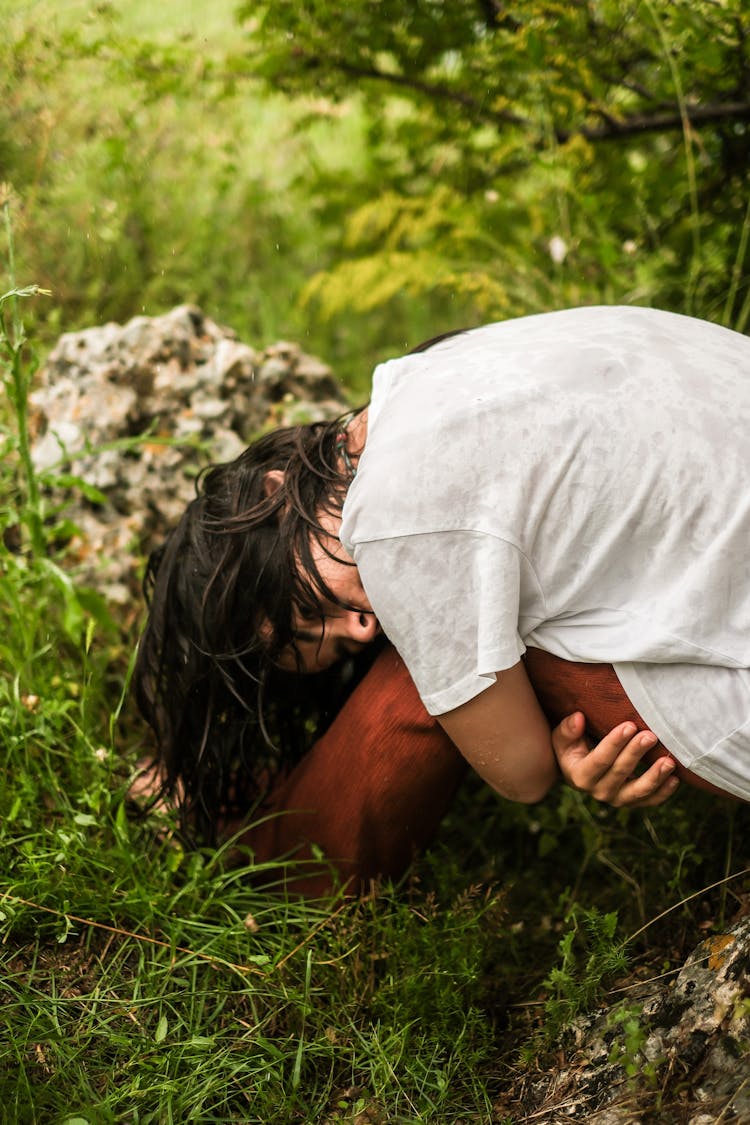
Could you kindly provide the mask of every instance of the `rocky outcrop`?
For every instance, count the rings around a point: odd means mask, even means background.
[[[687,1125],[711,1125],[714,1121],[750,1123],[750,918],[746,917],[726,932],[708,938],[695,949],[670,985],[661,981],[629,988],[626,999],[597,1015],[578,1020],[569,1033],[570,1043],[562,1045],[563,1065],[536,1077],[518,1099],[502,1103],[514,1122],[555,1125],[577,1121],[595,1125],[634,1125],[656,1121],[683,1122]]]
[[[113,323],[62,336],[50,355],[31,399],[35,437],[32,456],[38,471],[53,477],[65,472],[84,481],[84,487],[71,485],[66,514],[77,528],[68,556],[81,565],[82,580],[102,591],[110,601],[124,603],[134,596],[139,559],[176,520],[194,492],[197,472],[210,461],[228,460],[240,453],[251,436],[266,427],[331,418],[347,409],[344,393],[328,367],[292,343],[278,343],[260,352],[240,341],[235,333],[214,323],[196,307],[181,306],[160,317],[136,317],[123,326]]]

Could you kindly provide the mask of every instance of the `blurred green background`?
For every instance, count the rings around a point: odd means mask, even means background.
[[[194,301],[257,347],[291,336],[329,361],[350,386],[364,393],[373,363],[443,330],[491,319],[582,303],[613,302],[656,304],[746,329],[750,312],[747,250],[750,89],[745,0],[560,4],[528,0],[507,7],[494,0],[355,0],[351,3],[163,3],[0,2],[0,178],[13,187],[20,282],[34,281],[54,291],[34,326],[49,344],[60,331]]]

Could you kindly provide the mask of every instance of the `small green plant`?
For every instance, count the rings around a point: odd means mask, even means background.
[[[13,444],[18,457],[23,488],[18,499],[17,513],[21,524],[27,532],[32,553],[40,557],[45,553],[45,543],[40,492],[32,461],[28,414],[28,395],[33,377],[38,367],[37,357],[27,346],[27,341],[19,309],[19,300],[41,294],[49,295],[49,291],[34,285],[17,288],[15,282],[15,254],[10,209],[11,190],[9,185],[0,185],[0,199],[7,242],[8,268],[10,287],[0,298],[0,369],[3,386],[15,426],[14,442],[9,432],[4,435],[6,447]]]
[[[55,614],[59,611],[63,631],[72,644],[82,642],[91,617],[106,630],[112,628],[112,622],[102,599],[92,590],[75,583],[68,571],[59,565],[60,542],[67,541],[75,529],[65,517],[65,504],[45,500],[58,484],[81,490],[91,499],[97,499],[86,482],[68,473],[59,477],[49,472],[42,478],[37,474],[32,457],[32,441],[29,417],[29,393],[39,365],[38,355],[28,340],[20,310],[20,301],[51,292],[33,284],[21,287],[16,286],[13,228],[11,217],[11,190],[9,185],[0,185],[0,200],[7,243],[9,289],[0,296],[0,383],[5,395],[5,416],[0,415],[0,438],[3,448],[3,505],[0,514],[0,530],[3,540],[1,576],[8,585],[6,605],[15,602],[15,590],[36,588],[37,609]]]
[[[570,927],[561,939],[558,946],[561,961],[550,972],[543,983],[550,993],[545,1003],[545,1020],[544,1037],[550,1043],[578,1015],[589,1010],[601,995],[604,981],[614,973],[621,972],[626,968],[627,960],[622,943],[616,941],[617,913],[602,913],[594,907],[586,909],[575,904],[566,919]]]
[[[655,1061],[646,1059],[643,1053],[648,1037],[648,1030],[642,1022],[642,1011],[638,1005],[625,1005],[612,1012],[609,1022],[611,1027],[617,1031],[617,1038],[610,1049],[609,1062],[621,1065],[629,1078],[643,1080],[651,1085],[655,1085],[658,1066]]]

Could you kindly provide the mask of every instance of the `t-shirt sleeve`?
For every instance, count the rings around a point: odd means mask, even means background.
[[[469,701],[496,681],[495,673],[515,665],[526,649],[519,634],[521,559],[513,544],[483,533],[464,531],[444,531],[395,537],[357,545],[355,558],[365,590],[383,630],[402,655],[427,710],[432,714],[443,714]]]

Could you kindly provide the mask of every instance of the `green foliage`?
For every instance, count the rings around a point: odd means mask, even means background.
[[[28,395],[33,377],[37,369],[37,357],[32,353],[27,360],[24,351],[26,340],[23,324],[19,314],[19,300],[47,292],[34,285],[19,289],[15,287],[15,271],[13,234],[10,213],[10,201],[5,187],[5,198],[1,199],[9,265],[10,289],[0,297],[0,372],[11,415],[15,423],[15,433],[5,435],[5,454],[11,456],[17,453],[22,481],[17,504],[18,518],[27,532],[32,550],[36,556],[42,556],[45,546],[43,523],[39,488],[31,458],[28,412]],[[10,308],[10,325],[6,322]]]
[[[648,1032],[642,1021],[642,1010],[639,1006],[626,1004],[614,1010],[610,1022],[617,1035],[610,1051],[609,1062],[621,1065],[629,1078],[647,1082],[653,1085],[656,1081],[657,1066],[655,1061],[645,1061],[643,1051],[648,1038]]]
[[[92,11],[52,8],[43,0],[21,7],[4,0],[8,30],[0,46],[0,160],[20,199],[21,271],[55,292],[56,304],[35,320],[47,342],[60,330],[194,301],[257,344],[280,336],[304,339],[363,392],[373,363],[441,330],[499,317],[595,301],[653,304],[715,319],[744,330],[750,322],[747,179],[750,129],[747,89],[748,15],[743,0],[636,0],[565,5],[553,0],[525,0],[509,9],[490,0],[418,0],[243,4],[233,29],[228,5],[212,10],[210,23],[177,33],[182,9],[165,7],[162,30],[136,6],[101,5]]]
[[[590,1009],[593,1003],[601,997],[603,982],[613,974],[624,970],[627,962],[622,943],[616,941],[617,913],[602,914],[597,908],[584,908],[576,906],[570,912],[566,920],[570,927],[559,942],[560,964],[551,970],[544,982],[552,994],[545,1002],[545,1034],[551,1042],[575,1016]],[[580,957],[576,943],[583,945],[584,959]]]
[[[100,5],[76,18],[67,8],[40,0],[23,11],[0,0],[5,33],[0,42],[0,166],[15,191],[20,277],[33,277],[55,294],[55,304],[34,314],[33,323],[44,343],[51,343],[61,331],[143,313],[155,314],[185,301],[196,302],[215,318],[231,324],[248,340],[263,346],[279,338],[308,339],[308,319],[295,308],[295,298],[313,271],[329,261],[333,233],[320,228],[307,202],[304,179],[321,160],[334,167],[361,151],[355,119],[337,121],[335,131],[323,120],[306,137],[293,132],[295,116],[277,97],[256,97],[244,61],[232,56],[232,23],[225,5],[224,33],[208,41],[203,34],[149,38],[131,29],[130,16],[114,5]],[[349,329],[313,331],[314,346],[331,360],[349,350]],[[173,5],[172,21],[179,19],[179,5]]]
[[[314,92],[344,104],[356,96],[366,118],[371,161],[352,185],[341,260],[315,278],[306,293],[320,299],[323,315],[345,316],[350,308],[365,310],[394,301],[399,287],[422,300],[438,295],[451,323],[459,315],[478,320],[589,302],[651,303],[745,327],[749,316],[746,179],[750,152],[750,107],[746,85],[748,12],[742,0],[717,5],[708,0],[562,4],[554,0],[527,0],[509,7],[494,3],[385,0],[347,4],[279,0],[251,22],[249,50],[258,74],[296,97]],[[250,21],[257,7],[246,3],[240,11]]]
[[[36,352],[29,348],[18,305],[21,300],[49,292],[33,285],[18,289],[15,284],[15,260],[9,196],[0,199],[8,250],[10,288],[0,298],[0,382],[6,398],[6,424],[0,431],[4,455],[1,473],[6,501],[0,517],[3,544],[0,582],[7,586],[0,617],[8,615],[8,628],[22,631],[28,661],[39,656],[35,639],[37,628],[26,629],[29,620],[19,595],[30,596],[30,619],[48,627],[50,614],[58,613],[63,632],[71,643],[80,645],[87,621],[96,619],[105,629],[113,626],[100,597],[93,591],[76,585],[69,574],[55,559],[59,539],[68,540],[74,528],[64,519],[64,509],[47,505],[43,488],[60,482],[52,472],[39,479],[32,462],[28,404],[28,393],[38,365]],[[87,490],[86,483],[68,474],[64,483]]]

